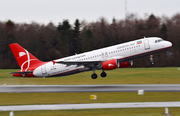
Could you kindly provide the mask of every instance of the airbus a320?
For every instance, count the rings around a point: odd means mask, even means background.
[[[101,69],[102,70],[101,77],[106,77],[107,75],[108,74],[104,71],[107,70],[112,70],[118,68],[125,68],[130,66],[133,65],[133,59],[134,59],[146,56],[151,56],[150,60],[153,66],[155,64],[152,55],[159,52],[163,51],[171,47],[172,43],[168,41],[163,40],[162,38],[156,37],[147,37],[149,38],[144,38],[124,43],[104,48],[87,52],[67,57],[46,62],[41,61],[34,56],[25,49],[18,44],[19,43],[14,43],[9,45],[21,69],[17,72],[12,72],[13,76],[22,77],[53,77],[64,76],[78,73],[88,71],[93,71],[93,74],[91,76],[92,79],[96,79],[98,77],[96,73],[94,72],[99,69]]]

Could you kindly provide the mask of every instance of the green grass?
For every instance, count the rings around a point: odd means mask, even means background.
[[[28,105],[37,104],[60,104],[79,103],[109,103],[128,102],[149,102],[168,101],[180,101],[180,92],[145,92],[145,95],[141,96],[142,95],[137,95],[137,92],[101,92],[93,93],[85,92],[81,92],[79,93],[0,93],[0,106],[3,105],[19,105],[30,104]],[[97,100],[91,100],[89,96],[93,94],[97,95]]]
[[[92,73],[92,71],[87,72],[78,74],[60,77],[46,78],[30,78],[14,77],[13,78],[11,74],[7,74],[10,72],[14,72],[18,70],[16,69],[1,69],[0,72],[0,85],[6,84],[9,85],[66,85],[73,84],[71,85],[86,84],[180,84],[180,68],[176,67],[173,67],[169,68],[125,68],[108,71],[106,71],[107,73],[107,77],[105,78],[101,78],[100,76],[96,79],[94,80],[90,77]],[[102,70],[100,70],[96,71],[97,74],[100,75],[101,71]]]

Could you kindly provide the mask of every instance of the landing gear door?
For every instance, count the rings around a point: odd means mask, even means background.
[[[46,65],[42,65],[41,67],[42,75],[43,75],[47,74],[46,67]]]
[[[147,39],[144,40],[144,44],[145,50],[146,50],[150,49],[149,40]]]

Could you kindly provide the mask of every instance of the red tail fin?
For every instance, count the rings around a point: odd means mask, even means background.
[[[43,62],[39,60],[25,49],[18,44],[16,43],[12,44],[9,45],[18,63],[21,69],[22,70],[23,70],[27,71],[28,69],[29,68],[34,66],[40,63],[41,63]]]

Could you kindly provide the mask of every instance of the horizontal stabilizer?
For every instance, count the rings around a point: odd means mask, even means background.
[[[34,71],[25,71],[23,72],[12,72],[8,74],[29,74],[33,72]]]

